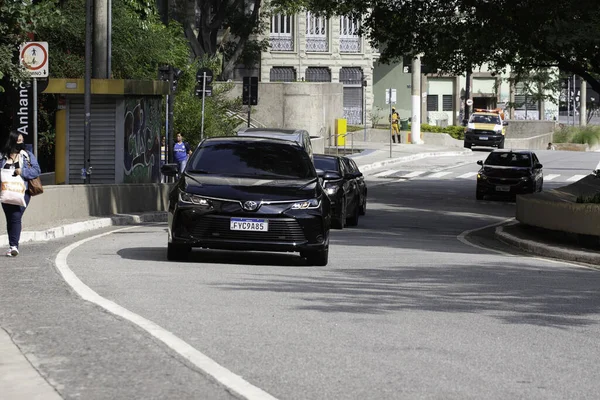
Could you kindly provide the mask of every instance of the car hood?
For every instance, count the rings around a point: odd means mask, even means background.
[[[476,130],[488,130],[492,131],[501,129],[503,127],[500,125],[481,123],[468,123],[468,128]]]
[[[243,201],[248,200],[275,201],[298,200],[314,198],[318,195],[317,191],[318,189],[317,178],[293,180],[283,180],[263,179],[236,177],[213,176],[199,175],[186,175],[180,182],[180,188],[190,193],[208,197]]]
[[[506,166],[508,167],[498,166],[487,166],[487,165],[483,167],[483,173],[490,177],[513,178],[518,178],[531,175],[531,169],[524,167],[514,167]]]

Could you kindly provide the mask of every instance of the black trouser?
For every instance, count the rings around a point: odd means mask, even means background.
[[[6,219],[6,223],[9,240],[9,247],[18,247],[19,243],[22,229],[22,217],[26,208],[26,207],[19,206],[10,204],[2,204],[2,207],[5,214]],[[25,200],[28,205],[31,197],[26,191],[25,196]]]

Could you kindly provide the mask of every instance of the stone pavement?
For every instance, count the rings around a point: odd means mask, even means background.
[[[56,399],[60,397],[51,385],[45,381],[13,342],[7,332],[0,327],[0,394],[2,399],[11,400],[40,399]],[[361,150],[351,155],[363,172],[389,165],[429,157],[469,154],[471,150],[455,147],[446,147],[429,145],[395,144],[381,143],[355,141],[344,146],[346,151]],[[518,224],[497,229],[496,235],[503,241],[536,254],[554,258],[600,265],[600,252],[589,249],[583,249],[575,243],[562,239],[551,233],[534,231]],[[56,226],[25,226],[22,243],[50,240],[115,225],[135,224],[137,223],[166,221],[166,213],[160,212],[141,215],[120,215],[105,217],[94,217],[84,220],[57,221]],[[6,246],[6,235],[0,235],[0,246]]]

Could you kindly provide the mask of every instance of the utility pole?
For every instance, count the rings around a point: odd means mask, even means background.
[[[580,93],[580,126],[586,126],[587,124],[587,81],[584,79],[580,77],[580,88],[581,86]]]
[[[417,56],[412,59],[411,82],[412,119],[411,120],[411,142],[414,144],[422,144],[421,135],[421,63],[420,56]]]
[[[108,0],[94,0],[93,14],[94,18],[93,29],[93,70],[92,77],[98,79],[108,79],[108,41],[109,37],[108,32],[109,21],[108,14],[109,9]]]
[[[91,180],[90,172],[91,135],[91,84],[92,62],[92,34],[93,0],[86,0],[86,12],[85,57],[84,101],[84,167],[82,170],[82,177],[87,185]]]
[[[470,114],[470,107],[468,101],[469,99],[470,101],[471,93],[471,67],[470,64],[466,72],[465,93],[464,106],[463,125],[463,126],[467,126]]]

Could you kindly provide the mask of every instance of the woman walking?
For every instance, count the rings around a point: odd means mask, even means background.
[[[25,182],[26,188],[28,188],[28,181],[39,176],[41,172],[37,159],[31,152],[27,151],[24,143],[23,136],[16,131],[11,131],[7,140],[0,153],[0,169],[5,169],[14,170],[14,175],[20,175]],[[22,228],[22,217],[26,207],[10,204],[1,204],[5,215],[10,247],[5,256],[12,257],[16,257],[19,253],[18,247]],[[29,205],[30,196],[27,190],[25,193],[25,202]]]

